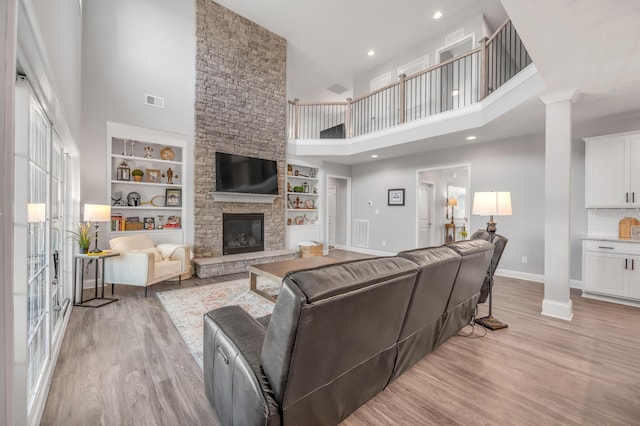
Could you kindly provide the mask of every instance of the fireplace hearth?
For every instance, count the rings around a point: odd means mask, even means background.
[[[223,255],[226,255],[260,251],[264,251],[264,214],[251,213],[249,214],[231,214],[223,213]]]

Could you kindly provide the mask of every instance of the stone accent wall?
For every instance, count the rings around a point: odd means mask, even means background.
[[[196,258],[222,255],[222,213],[265,213],[265,251],[285,248],[285,229],[284,196],[279,197],[273,204],[232,203],[215,202],[209,192],[215,189],[215,152],[218,151],[267,159],[277,161],[279,193],[284,194],[284,176],[286,148],[286,43],[284,39],[210,0],[196,0],[197,28],[195,131],[195,238],[193,251]]]

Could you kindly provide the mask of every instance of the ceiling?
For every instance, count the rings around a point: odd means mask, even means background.
[[[320,1],[298,0],[215,0],[221,5],[287,39],[288,97],[308,101],[344,101],[349,94],[336,95],[326,89],[336,83],[352,90],[355,77],[392,59],[399,53],[399,46],[413,46],[436,35],[441,36],[445,31],[455,30],[462,21],[483,14],[491,27],[496,28],[507,18],[499,0],[394,0],[324,0]],[[440,10],[444,16],[437,21],[432,18],[434,12]],[[366,54],[371,48],[377,53],[372,58]]]
[[[640,127],[640,3],[636,0],[538,0],[534,2],[518,0],[397,0],[393,2],[381,0],[326,0],[319,2],[292,0],[215,0],[220,4],[287,39],[288,96],[307,101],[345,100],[347,93],[338,96],[325,89],[337,83],[352,90],[354,78],[390,60],[399,53],[398,46],[414,46],[421,41],[455,28],[464,20],[483,14],[491,27],[495,28],[509,16],[512,20],[545,84],[547,93],[577,89],[579,95],[572,110],[575,137],[592,135],[605,127],[596,125],[606,118],[622,117]],[[535,98],[478,130],[486,141],[544,132],[544,104]],[[459,135],[452,134],[429,139],[434,148],[450,145]],[[431,17],[436,10],[443,11],[443,18],[436,21]],[[366,160],[362,157],[345,161],[352,164]],[[366,54],[369,49],[376,50],[376,55],[370,58]]]

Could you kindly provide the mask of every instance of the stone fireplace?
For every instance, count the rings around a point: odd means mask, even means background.
[[[286,226],[284,195],[286,191],[284,182],[286,163],[286,40],[212,1],[196,0],[197,25],[196,32],[196,84],[194,146],[194,175],[195,179],[194,198],[194,243],[192,247],[196,260],[221,256],[228,259],[229,249],[243,248],[249,233],[243,230],[245,241],[228,244],[223,241],[223,221],[227,214],[260,214],[264,216],[262,244],[264,253],[284,250]],[[219,201],[209,193],[215,189],[215,152],[223,152],[277,161],[279,196],[273,203]],[[239,255],[246,258],[253,255]],[[229,247],[238,244],[242,247]]]
[[[243,214],[231,214],[223,213],[223,255],[243,253],[259,251],[264,251],[264,214],[257,214],[253,213]]]

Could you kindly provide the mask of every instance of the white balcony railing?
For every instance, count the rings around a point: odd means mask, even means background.
[[[479,47],[464,54],[409,76],[399,75],[399,81],[356,99],[348,99],[344,102],[326,103],[301,102],[297,99],[289,102],[288,133],[290,138],[299,139],[346,138],[355,137],[431,116],[443,112],[459,108],[479,102],[531,63],[531,59],[510,20],[507,20],[491,37],[482,39]]]

